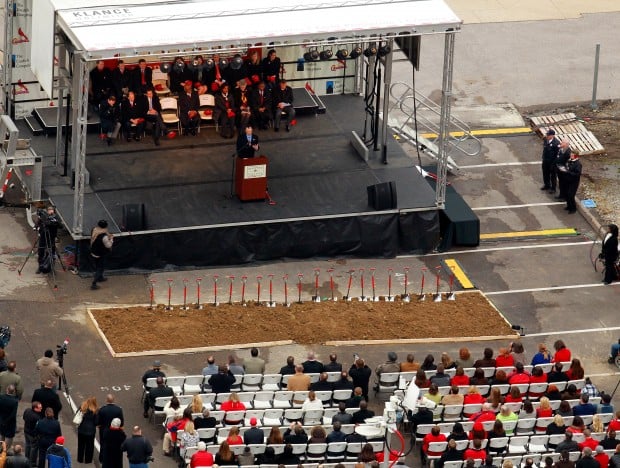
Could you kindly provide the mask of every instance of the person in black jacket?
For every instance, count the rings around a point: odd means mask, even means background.
[[[563,139],[560,144],[556,157],[555,165],[556,165],[555,171],[557,175],[558,186],[559,188],[559,194],[555,198],[557,199],[566,200],[566,177],[564,172],[562,168],[565,168],[571,154],[571,150],[567,139]]]
[[[121,422],[119,427],[123,427],[124,419],[122,408],[114,403],[114,397],[111,393],[106,396],[106,404],[100,408],[97,414],[96,423],[99,428],[99,436],[101,445],[104,445],[107,433],[110,431],[110,427],[113,419],[118,418]],[[101,452],[99,456],[99,462],[103,461]]]
[[[126,439],[126,435],[121,426],[120,418],[114,418],[110,424],[105,439],[101,445],[100,459],[102,468],[113,468],[123,466],[123,456],[122,445]]]
[[[281,61],[279,57],[278,58],[275,49],[270,49],[267,54],[267,56],[262,61],[261,66],[262,64],[263,79],[268,85],[268,87],[272,88],[275,86],[279,79],[281,68]]]
[[[306,444],[308,441],[308,436],[305,432],[301,423],[297,422],[293,422],[283,435],[285,444]]]
[[[555,136],[555,131],[551,129],[547,131],[545,139],[543,141],[542,164],[543,185],[540,190],[547,190],[551,193],[555,193],[556,185],[555,164],[560,142]]]
[[[121,111],[119,105],[117,105],[117,100],[116,96],[112,94],[104,101],[99,105],[99,113],[101,124],[101,133],[100,138],[106,140],[109,147],[112,143],[115,138],[116,139],[121,128]]]
[[[193,84],[191,80],[186,80],[183,84],[183,92],[179,93],[178,99],[179,117],[185,135],[191,134],[191,135],[196,136],[198,127],[200,123],[200,116],[198,112],[200,105],[198,94],[193,89]]]
[[[152,77],[152,68],[147,66],[145,59],[140,59],[138,63],[138,67],[132,70],[132,74],[131,89],[133,91],[138,95],[144,95],[147,89],[153,88]]]
[[[608,285],[617,278],[615,267],[615,264],[618,259],[618,226],[614,224],[610,224],[602,244],[602,250],[600,256],[605,261],[605,276],[603,282]]]
[[[31,402],[37,401],[41,402],[41,403],[45,412],[48,408],[52,409],[55,419],[58,419],[58,416],[62,408],[62,404],[59,397],[57,393],[53,388],[54,386],[54,382],[48,379],[46,382],[44,387],[35,390]]]
[[[290,444],[286,444],[283,450],[282,454],[279,455],[277,459],[279,465],[297,465],[301,462],[299,456],[293,453],[293,448]]]
[[[37,443],[36,425],[43,416],[43,408],[41,403],[37,401],[33,401],[31,407],[26,409],[23,414],[25,443],[25,456],[30,460],[31,464],[35,465],[37,461],[38,450]]]
[[[93,260],[95,272],[91,286],[93,290],[99,289],[98,282],[103,282],[107,280],[104,276],[104,262],[105,258],[111,251],[113,244],[113,235],[107,230],[108,224],[106,220],[100,220],[91,232],[90,249],[90,256]]]
[[[274,90],[272,100],[274,107],[273,111],[274,113],[274,131],[278,132],[283,117],[285,120],[286,132],[290,131],[290,126],[295,124],[295,110],[293,106],[294,97],[292,88],[288,86],[286,80],[282,79]]]
[[[565,209],[571,214],[576,212],[576,205],[575,196],[579,185],[582,169],[582,165],[577,154],[572,153],[566,165],[566,172],[564,173],[566,178],[566,197],[567,205]]]
[[[134,91],[129,91],[127,98],[123,101],[121,106],[123,126],[127,142],[131,141],[132,136],[135,141],[140,141],[144,130],[145,119],[146,111],[144,101],[136,95]]]
[[[78,439],[77,458],[78,463],[84,463],[88,464],[92,463],[94,451],[94,443],[96,432],[96,416],[98,409],[96,399],[95,397],[91,397],[84,401],[78,410],[82,413],[82,421],[77,428]]]
[[[150,417],[148,413],[149,409],[160,410],[164,408],[155,408],[155,403],[157,398],[162,397],[170,397],[174,396],[174,392],[172,388],[165,385],[164,377],[159,376],[156,379],[157,386],[149,390],[147,394],[144,399],[144,411],[143,416],[146,418]]]
[[[222,365],[218,367],[218,374],[215,374],[210,377],[208,382],[212,389],[212,393],[230,393],[231,388],[235,381],[235,377],[226,366]]]
[[[354,365],[352,365],[349,371],[349,376],[351,377],[354,387],[360,387],[362,391],[363,398],[368,402],[369,381],[372,373],[372,371],[365,363],[363,359],[357,358]]]
[[[257,135],[253,134],[253,129],[251,125],[247,124],[247,125],[243,127],[244,132],[239,134],[236,145],[236,153],[239,158],[252,158],[255,156],[255,152],[259,150],[259,140]]]
[[[130,465],[139,465],[144,464],[145,466],[152,457],[153,449],[151,444],[142,434],[141,428],[138,426],[133,426],[132,437],[124,441],[121,446],[121,450],[127,453],[127,457]]]
[[[57,437],[61,436],[62,434],[59,422],[54,417],[54,411],[50,408],[45,409],[45,417],[39,421],[37,423],[35,427],[35,433],[38,438],[38,468],[45,468],[46,460],[46,453],[48,448],[55,443]]]
[[[131,83],[132,78],[131,73],[127,68],[123,60],[119,60],[116,68],[112,72],[112,76],[113,90],[118,103],[126,96],[129,90]]]

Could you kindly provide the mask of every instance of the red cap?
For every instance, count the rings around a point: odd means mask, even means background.
[[[58,436],[56,439],[55,443],[59,445],[64,445],[65,441],[65,438],[62,436]]]
[[[257,424],[257,419],[254,417],[253,416],[250,420],[250,425],[252,426],[256,426]]]
[[[189,85],[193,86],[193,82],[190,80],[185,80],[187,81],[183,82],[184,87],[185,86]]]

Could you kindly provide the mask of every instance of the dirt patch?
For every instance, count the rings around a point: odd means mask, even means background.
[[[430,295],[425,302],[414,301],[406,303],[399,300],[395,302],[330,302],[293,304],[288,309],[279,304],[275,309],[251,303],[244,307],[240,304],[208,306],[201,310],[191,309],[186,311],[176,308],[168,312],[162,304],[151,310],[146,307],[129,307],[91,310],[95,320],[116,353],[137,352],[162,349],[191,348],[289,340],[302,344],[316,344],[339,340],[374,340],[467,337],[505,335],[514,333],[501,315],[480,292],[458,294],[456,301],[433,302]]]

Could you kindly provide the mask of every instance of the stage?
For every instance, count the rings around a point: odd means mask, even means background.
[[[380,162],[380,152],[371,152],[370,162],[363,162],[349,142],[352,129],[362,135],[364,128],[363,99],[352,95],[321,96],[326,113],[300,115],[291,132],[258,131],[261,147],[260,152],[269,158],[268,178],[269,192],[276,205],[260,202],[241,202],[235,197],[230,198],[235,139],[222,139],[211,126],[202,128],[198,136],[163,140],[160,147],[155,147],[150,136],[139,142],[116,140],[110,148],[94,134],[88,134],[86,165],[91,177],[84,199],[84,233],[73,236],[80,250],[81,269],[87,269],[89,229],[100,219],[107,219],[116,236],[114,251],[109,260],[110,269],[155,269],[242,263],[286,257],[338,256],[343,255],[392,257],[400,253],[425,252],[435,248],[439,239],[439,217],[435,205],[435,194],[397,141],[389,138],[386,166]],[[73,225],[74,196],[65,179],[51,176],[52,168],[48,168],[49,177],[44,177],[44,188],[66,226]],[[366,186],[389,181],[396,181],[398,204],[395,209],[376,211],[368,205]],[[122,209],[125,204],[145,204],[147,227],[139,232],[122,232]]]

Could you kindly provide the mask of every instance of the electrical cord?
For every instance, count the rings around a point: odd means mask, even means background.
[[[414,110],[413,108],[414,129],[416,137],[416,145],[415,145],[418,161],[419,167],[422,168],[422,164],[421,160],[420,149],[419,150],[420,145],[417,140],[418,136],[418,131],[417,108],[416,92],[415,77],[415,66],[412,66],[412,80],[413,98],[413,102]]]

